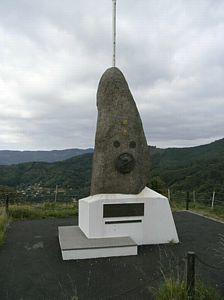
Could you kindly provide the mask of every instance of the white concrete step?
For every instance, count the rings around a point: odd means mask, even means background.
[[[88,239],[86,236],[78,226],[65,226],[58,228],[59,239],[62,255],[63,260],[81,259],[96,258],[101,257],[124,256],[137,255],[137,244],[129,237],[118,237],[102,238],[98,238]]]

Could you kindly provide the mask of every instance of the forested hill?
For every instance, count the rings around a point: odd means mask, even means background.
[[[159,149],[151,148],[151,179],[157,176],[165,183],[166,187],[172,187],[173,189],[184,190],[209,191],[214,190],[224,192],[224,139],[221,139],[210,144],[188,148],[177,148]]]
[[[78,197],[83,197],[89,194],[90,180],[91,176],[92,158],[92,153],[74,157],[70,159],[63,161],[51,163],[43,162],[32,162],[7,166],[0,166],[0,186],[19,187],[24,189],[25,191],[27,187],[37,184],[43,187],[55,188],[56,185],[67,190],[72,189],[74,194]]]
[[[173,148],[161,149],[154,147],[150,147],[151,151],[150,151],[156,164],[160,163],[167,166],[170,166],[174,164],[187,164],[192,161],[199,160],[209,160],[223,157],[224,155],[224,138],[219,140],[218,140],[209,144],[194,147],[178,148]]]
[[[214,189],[217,191],[224,192],[224,139],[209,144],[196,147],[186,148],[175,148],[161,149],[150,146],[151,166],[151,172],[150,183],[152,187],[157,183],[164,186],[164,188],[169,187],[178,190],[212,191]],[[80,192],[76,193],[81,196],[88,195],[90,183],[92,162],[92,153],[71,158],[67,160],[53,163],[41,162],[32,162],[7,166],[0,166],[0,185],[13,187],[33,185],[39,183],[45,187],[53,187],[57,184],[67,189],[71,188]]]
[[[0,150],[0,165],[8,165],[21,163],[28,162],[40,161],[43,162],[53,162],[65,160],[75,156],[77,156],[88,153],[92,153],[93,149],[92,148],[84,149],[80,149],[75,148],[75,149],[56,150],[46,151],[20,151],[4,150]]]

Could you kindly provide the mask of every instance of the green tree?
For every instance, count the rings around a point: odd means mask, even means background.
[[[153,177],[150,181],[149,187],[157,192],[162,194],[165,195],[166,195],[167,190],[165,182],[158,176],[154,176],[156,177]]]

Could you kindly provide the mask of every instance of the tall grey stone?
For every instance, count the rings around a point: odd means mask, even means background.
[[[149,178],[149,152],[140,116],[134,100],[130,91],[127,83],[122,73],[118,68],[113,67],[106,70],[99,83],[97,94],[97,101],[98,115],[93,163],[91,186],[91,195],[116,193],[127,194],[137,194],[147,185]]]

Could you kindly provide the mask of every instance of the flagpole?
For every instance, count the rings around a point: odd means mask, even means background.
[[[116,0],[112,0],[113,4],[113,61],[112,63],[114,68],[116,65]]]

